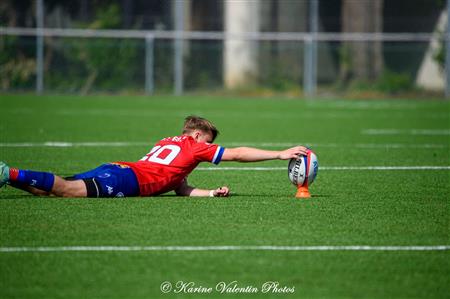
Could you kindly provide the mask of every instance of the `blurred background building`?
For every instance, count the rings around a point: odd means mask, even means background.
[[[93,92],[105,92],[167,93],[171,92],[236,90],[263,93],[277,92],[301,95],[308,86],[319,93],[332,94],[355,91],[361,94],[382,93],[392,94],[429,91],[443,96],[445,88],[445,57],[444,36],[447,25],[446,0],[440,0],[152,0],[85,0],[73,1],[51,0],[1,0],[0,5],[0,86],[3,91],[37,91],[84,93]],[[114,29],[114,37],[99,37],[97,32]],[[40,35],[28,29],[42,27],[51,31]],[[181,32],[189,32],[198,34],[184,36]],[[93,36],[87,37],[86,30],[90,30]],[[49,29],[65,29],[56,32]]]

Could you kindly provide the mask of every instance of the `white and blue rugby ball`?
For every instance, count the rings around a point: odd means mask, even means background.
[[[317,175],[319,166],[317,157],[313,151],[309,150],[306,156],[302,156],[298,159],[294,159],[294,158],[289,161],[288,168],[288,176],[290,181],[296,186],[304,186],[302,185],[308,186],[312,184],[315,179]]]

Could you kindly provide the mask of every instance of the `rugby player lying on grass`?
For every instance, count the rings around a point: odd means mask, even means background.
[[[224,197],[229,196],[229,190],[226,186],[211,190],[199,189],[188,185],[187,177],[197,166],[201,162],[210,162],[217,164],[221,161],[254,162],[269,160],[297,158],[301,155],[306,155],[306,147],[299,146],[280,151],[270,151],[247,147],[225,148],[212,143],[218,134],[216,127],[209,121],[203,118],[195,116],[190,116],[185,119],[182,135],[174,137],[165,138],[158,142],[149,153],[138,162],[117,162],[105,164],[93,170],[70,177],[63,178],[50,173],[16,169],[8,167],[5,163],[0,162],[0,187],[6,184],[29,192],[36,195],[52,195],[62,197],[114,197],[153,196],[172,191],[181,196],[199,196]]]

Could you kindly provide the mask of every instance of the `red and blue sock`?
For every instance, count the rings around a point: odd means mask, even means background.
[[[52,173],[44,172],[40,172],[25,170],[21,170],[13,168],[9,168],[9,177],[10,182],[15,182],[27,185],[47,192],[50,192],[52,188],[54,183],[55,177]]]

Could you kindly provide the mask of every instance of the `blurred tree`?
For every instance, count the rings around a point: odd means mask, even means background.
[[[85,94],[91,90],[94,84],[105,89],[113,89],[124,85],[133,78],[130,74],[134,74],[140,63],[136,58],[137,52],[137,41],[133,40],[93,39],[82,39],[73,43],[73,52],[67,56],[82,63],[88,71],[88,75],[81,89],[81,93]],[[119,29],[122,23],[121,12],[119,5],[115,4],[97,7],[94,21],[88,24],[79,24],[81,28],[94,29]]]
[[[132,14],[134,1],[130,0],[122,0],[122,6],[123,14],[122,12],[123,18],[123,26],[126,28],[132,26]]]
[[[362,80],[369,80],[377,78],[382,72],[383,68],[383,64],[382,42],[378,41],[374,42],[362,41],[355,42],[344,42],[341,51],[341,56],[340,77],[341,81],[346,82],[353,79]],[[347,33],[362,33],[383,32],[383,0],[368,0],[366,1],[342,0],[341,15],[342,32]]]
[[[0,90],[6,90],[20,88],[25,88],[32,85],[32,80],[35,73],[35,61],[32,53],[26,45],[30,42],[30,37],[23,37],[0,35]],[[10,27],[23,26],[27,24],[32,24],[33,18],[31,1],[17,0],[19,1],[10,1],[4,0],[0,2],[0,26],[6,26]]]
[[[0,25],[3,26],[15,27],[17,23],[17,14],[14,6],[12,2],[10,1],[0,1]]]

